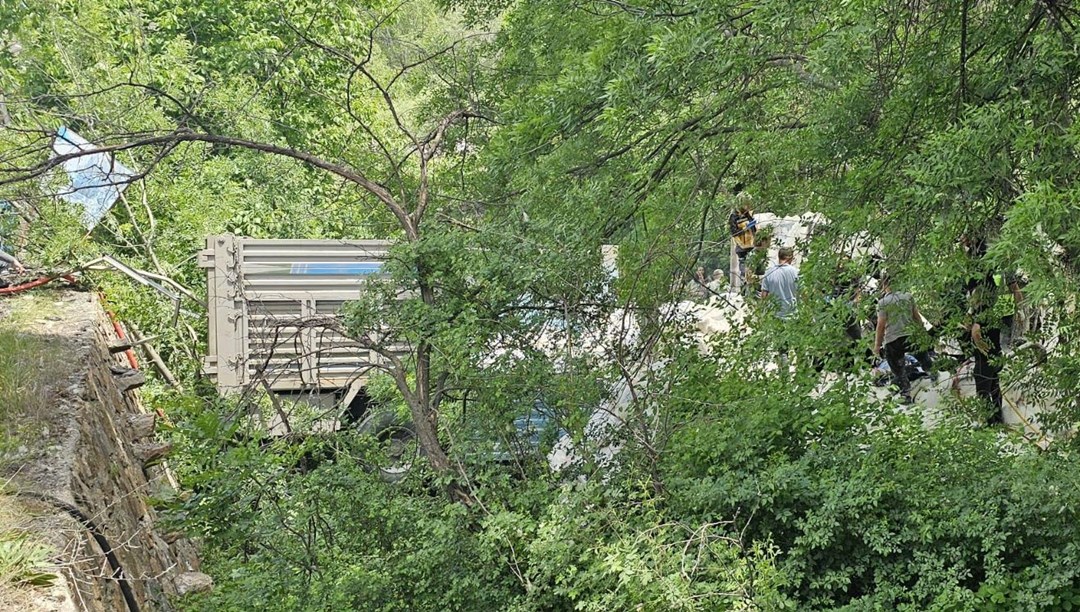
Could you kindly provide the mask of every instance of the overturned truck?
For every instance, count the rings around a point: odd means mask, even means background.
[[[357,300],[372,280],[381,276],[393,242],[380,240],[333,240],[255,239],[229,235],[208,236],[205,249],[199,253],[199,265],[207,271],[208,347],[203,369],[223,395],[264,390],[278,401],[286,397],[317,408],[325,418],[315,423],[311,431],[333,431],[351,423],[360,431],[371,433],[390,443],[388,463],[378,467],[386,479],[395,480],[403,476],[417,453],[414,428],[408,418],[373,405],[366,391],[372,372],[386,366],[391,358],[407,361],[411,346],[389,343],[374,350],[344,335],[333,321],[347,301]],[[536,428],[546,426],[549,414],[532,411],[513,422],[520,438],[536,438]],[[262,423],[270,436],[291,432],[282,410]]]
[[[228,235],[207,237],[207,248],[199,253],[199,265],[207,270],[207,296],[209,316],[208,349],[203,368],[223,394],[258,385],[274,393],[318,396],[351,388],[354,395],[364,384],[372,365],[382,363],[386,357],[364,348],[332,328],[307,324],[314,318],[337,315],[346,301],[357,299],[371,277],[380,274],[392,243],[380,240],[316,240],[254,239]]]
[[[209,309],[209,344],[204,369],[224,395],[247,389],[261,389],[279,396],[293,396],[326,409],[334,417],[328,428],[337,429],[342,412],[358,421],[370,411],[364,388],[374,367],[385,365],[386,355],[373,351],[337,331],[333,325],[311,325],[312,320],[335,316],[347,301],[358,299],[371,280],[380,276],[389,257],[391,242],[375,240],[270,240],[223,235],[209,237],[198,261],[207,271],[207,294]],[[734,294],[724,294],[704,305],[685,303],[678,306],[695,320],[702,350],[707,350],[710,338],[750,324],[744,304]],[[942,417],[942,409],[950,396],[972,397],[970,366],[963,364],[954,374],[915,384],[916,401],[927,410],[924,414],[929,427]],[[1035,416],[1048,402],[1022,392],[1019,385],[1006,385],[1007,421],[1020,426],[1044,443],[1047,437],[1039,430]],[[801,217],[763,218],[764,223],[776,226],[774,247],[800,243],[819,219],[806,215]],[[625,401],[616,387],[608,406],[596,411],[599,421],[608,416],[621,423]],[[410,346],[397,346],[389,351],[402,359],[408,355]],[[871,391],[878,401],[887,401],[888,391],[878,388]],[[827,375],[821,383],[826,386],[843,381]],[[374,428],[386,424],[369,420]],[[852,253],[862,250],[856,243]]]
[[[254,389],[267,391],[277,405],[282,397],[316,408],[322,416],[312,424],[311,431],[336,431],[348,422],[388,443],[388,457],[377,467],[387,481],[404,477],[416,456],[415,433],[410,422],[389,411],[374,410],[365,388],[370,372],[388,358],[385,354],[369,350],[342,334],[336,325],[317,324],[337,316],[345,302],[357,299],[371,279],[381,274],[392,242],[379,240],[254,239],[230,235],[208,236],[205,249],[199,253],[199,265],[207,271],[208,349],[203,371],[214,381],[220,393],[227,395]],[[277,410],[262,423],[267,434],[274,436],[292,432],[284,410]],[[390,355],[406,356],[407,346],[390,347]]]

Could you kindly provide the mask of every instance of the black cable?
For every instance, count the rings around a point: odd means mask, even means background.
[[[12,491],[16,496],[38,500],[53,506],[65,512],[84,526],[91,534],[105,555],[112,571],[111,578],[117,580],[129,612],[139,612],[140,609],[130,583],[126,577],[125,573],[109,542],[92,520],[76,507],[53,496],[31,491]]]

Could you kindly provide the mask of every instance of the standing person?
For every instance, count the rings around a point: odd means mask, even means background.
[[[0,201],[0,273],[4,272],[10,268],[14,269],[16,274],[21,274],[26,271],[23,267],[23,264],[9,252],[9,246],[3,243],[9,232],[14,233],[12,219],[18,219],[10,211],[12,205],[8,202]],[[1,286],[6,286],[6,282],[0,281]]]
[[[910,393],[910,382],[906,356],[913,348],[908,340],[922,324],[922,317],[912,296],[907,293],[899,293],[892,291],[888,277],[883,275],[880,282],[882,291],[877,307],[877,324],[873,352],[875,359],[879,358],[883,346],[886,359],[904,402],[910,404],[913,400]],[[931,373],[931,361],[927,350],[921,349],[914,353],[916,358],[927,373]]]
[[[854,363],[853,357],[858,353],[863,337],[863,328],[858,312],[863,290],[863,280],[853,266],[849,256],[844,256],[838,264],[831,293],[825,300],[834,310],[838,319],[844,325],[844,335],[847,341],[846,346],[838,344],[836,356],[843,361],[847,361],[849,366]],[[868,362],[871,356],[869,346],[863,349],[862,360]]]
[[[753,248],[745,259],[745,295],[749,295],[759,293],[761,289],[760,284],[762,278],[769,269],[769,252],[772,242],[772,236],[766,230],[757,234]]]
[[[999,362],[1002,355],[1002,330],[1015,314],[1015,304],[1018,299],[1011,294],[1002,291],[1004,281],[1000,275],[989,274],[969,289],[969,337],[973,348],[974,366],[973,375],[977,395],[990,403],[994,410],[986,421],[990,425],[1004,423],[1002,410],[1003,402],[999,376],[1001,369]]]
[[[856,311],[862,292],[861,280],[851,266],[850,258],[845,257],[840,263],[837,268],[831,300],[842,305],[844,309],[844,315],[845,335],[850,342],[850,348],[854,349],[862,338],[862,327],[859,323]]]
[[[783,320],[789,319],[794,313],[797,303],[798,279],[798,270],[791,265],[794,257],[794,250],[789,247],[782,247],[778,253],[778,263],[765,272],[761,280],[761,289],[759,296],[763,299],[771,299],[772,304],[777,308],[776,316]]]
[[[14,271],[18,274],[22,274],[25,270],[20,261],[2,249],[2,245],[0,245],[0,275],[5,274],[8,268],[14,268]],[[10,283],[6,280],[0,277],[0,289],[10,286]]]
[[[4,227],[0,227],[0,273],[6,272],[8,268],[13,268],[17,274],[22,274],[25,270],[21,262],[7,251],[7,245],[4,244],[4,234],[6,232]],[[8,283],[0,278],[0,288],[7,287]]]
[[[9,267],[13,267],[17,274],[25,271],[24,267],[19,260],[9,254],[0,246],[0,273]]]
[[[970,266],[964,287],[968,308],[964,326],[968,332],[966,342],[974,362],[973,375],[977,396],[989,402],[993,410],[987,420],[988,425],[1003,423],[1003,401],[1000,383],[1001,360],[1007,340],[1018,341],[1012,338],[1017,310],[1025,301],[1017,277],[1000,275],[985,259],[988,249],[987,241],[978,235],[972,236],[965,234],[960,239],[961,248],[969,258]]]
[[[782,323],[788,320],[794,315],[797,304],[798,282],[798,271],[792,265],[794,254],[793,248],[788,247],[779,248],[778,257],[778,263],[765,272],[761,279],[759,297],[766,301],[767,305],[776,309],[775,315]],[[778,347],[780,372],[784,375],[789,372],[789,340],[787,335],[791,330],[782,330]]]
[[[740,286],[745,289],[746,283],[746,258],[754,248],[757,229],[756,221],[751,210],[749,193],[741,192],[737,197],[739,204],[729,217],[729,229],[738,262],[738,275]]]

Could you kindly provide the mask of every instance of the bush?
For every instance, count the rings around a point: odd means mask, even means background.
[[[739,516],[738,529],[749,541],[770,542],[778,548],[777,567],[784,579],[783,591],[806,607],[825,609],[1043,609],[1069,604],[1080,591],[1080,568],[1076,542],[1080,541],[1080,466],[1071,455],[1046,452],[997,431],[976,430],[948,421],[934,430],[925,430],[919,418],[895,416],[879,407],[875,427],[834,426],[848,421],[831,419],[828,397],[808,403],[799,391],[770,390],[767,398],[720,407],[707,416],[698,415],[674,432],[664,463],[664,477],[672,496],[672,512],[691,520],[706,521],[716,517]]]

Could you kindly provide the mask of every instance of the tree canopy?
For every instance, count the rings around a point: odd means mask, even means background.
[[[229,232],[260,238],[389,238],[396,242],[387,277],[346,307],[336,329],[390,360],[368,387],[374,400],[408,415],[425,459],[394,485],[368,468],[386,447],[357,431],[269,440],[249,416],[266,407],[260,396],[218,397],[199,372],[207,325],[201,312],[180,313],[151,290],[104,273],[87,273],[127,317],[152,334],[187,391],[154,381],[147,399],[170,415],[184,494],[156,501],[178,528],[202,538],[216,590],[178,603],[191,609],[849,609],[1067,609],[1080,603],[1075,437],[1080,371],[1074,346],[1080,230],[1075,229],[1075,89],[1080,71],[1073,4],[1063,0],[859,0],[832,2],[689,0],[468,0],[381,2],[231,0],[0,0],[0,200],[11,202],[28,228],[14,240],[32,267],[65,272],[105,252],[204,294],[195,254],[207,235]],[[891,282],[912,293],[943,342],[971,323],[961,289],[972,279],[995,272],[1023,281],[1023,307],[1043,320],[1025,338],[1052,350],[1003,357],[1003,383],[1054,404],[1038,424],[1054,437],[1033,441],[1014,429],[973,427],[991,408],[976,400],[950,400],[938,424],[870,398],[867,368],[852,366],[869,341],[835,359],[847,321],[873,315],[872,295],[847,311],[833,293],[842,275],[866,273],[845,254],[854,239],[877,249]],[[796,318],[779,323],[750,298],[748,330],[715,335],[704,352],[673,308],[695,267],[727,268],[730,244],[728,217],[739,201],[781,216],[813,213],[823,221],[800,247],[800,305]],[[50,145],[61,125],[76,131],[137,173],[108,217],[88,234],[57,192],[65,178]],[[559,435],[589,449],[590,419],[622,389],[629,395],[616,462],[590,460],[556,473],[542,459]],[[491,440],[513,441],[515,420],[539,402],[559,427],[494,462]],[[779,345],[795,356],[788,376],[763,367]],[[619,246],[616,278],[602,265],[602,245]],[[405,359],[390,359],[392,342],[412,347]],[[843,371],[823,388],[821,370]]]

